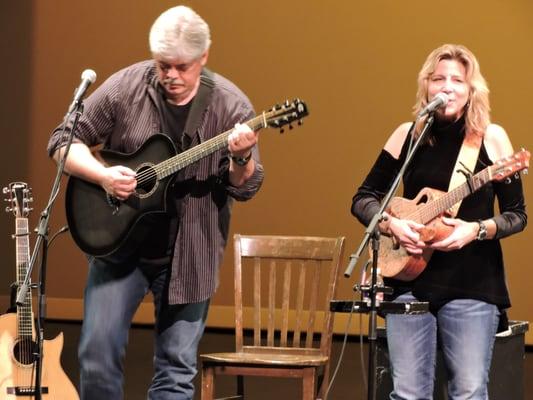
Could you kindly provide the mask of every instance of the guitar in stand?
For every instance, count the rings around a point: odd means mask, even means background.
[[[9,313],[0,316],[0,400],[27,400],[39,398],[35,386],[38,345],[35,339],[36,335],[32,307],[31,290],[27,290],[23,305],[17,306],[16,313]],[[8,188],[4,188],[4,193],[8,195],[9,206],[5,210],[13,213],[16,218],[16,230],[13,236],[16,243],[16,271],[17,287],[21,285],[26,274],[30,257],[28,221],[28,215],[31,209],[28,204],[32,201],[29,187],[25,183],[18,182],[10,184]],[[41,393],[40,398],[52,400],[72,400],[79,399],[77,392],[60,365],[60,357],[63,344],[63,336],[61,332],[55,339],[43,341]]]

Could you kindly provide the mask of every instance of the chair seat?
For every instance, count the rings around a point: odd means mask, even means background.
[[[218,353],[204,354],[199,357],[203,360],[201,361],[234,364],[269,365],[279,365],[299,367],[314,366],[324,365],[328,361],[328,357],[320,355],[301,355],[291,354],[269,353],[230,352],[226,353]]]

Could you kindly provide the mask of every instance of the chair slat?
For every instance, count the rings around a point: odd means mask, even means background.
[[[293,341],[293,347],[300,347],[303,313],[304,300],[306,285],[306,270],[304,262],[300,261],[299,266],[299,278],[297,291],[296,304],[296,310],[295,325]]]
[[[276,262],[273,260],[270,261],[269,276],[269,286],[268,309],[268,316],[267,339],[267,346],[274,346],[275,315],[275,309],[276,287]]]
[[[242,267],[241,248],[240,244],[239,235],[236,235],[234,243],[234,263],[235,267],[234,274],[235,301],[235,305],[236,341],[236,350],[241,351],[243,347],[243,313],[242,290]]]
[[[287,343],[289,320],[289,305],[291,289],[291,262],[287,260],[285,264],[284,278],[283,285],[283,291],[282,314],[282,321],[280,339],[280,347],[287,347]]]
[[[308,323],[306,333],[306,342],[305,347],[310,348],[313,344],[313,339],[315,331],[315,324],[319,291],[320,281],[320,265],[319,261],[309,262],[313,274],[309,302],[309,310]]]
[[[261,346],[261,260],[259,257],[255,257],[254,262],[254,320],[254,346]]]

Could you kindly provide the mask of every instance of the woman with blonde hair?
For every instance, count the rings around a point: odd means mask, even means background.
[[[491,181],[479,188],[472,188],[472,193],[460,202],[454,213],[440,220],[447,234],[428,239],[426,227],[420,220],[388,212],[378,228],[410,260],[422,261],[423,267],[415,274],[403,271],[390,273],[384,282],[394,289],[392,300],[401,302],[428,301],[430,312],[417,315],[388,314],[386,318],[388,342],[394,387],[390,399],[433,399],[437,341],[442,349],[448,374],[448,395],[450,399],[488,399],[487,386],[495,334],[505,321],[505,310],[511,305],[506,285],[500,239],[523,230],[527,222],[521,181],[519,176],[513,174],[507,182]],[[434,119],[403,176],[403,198],[414,199],[424,187],[446,192],[451,188],[454,175],[471,176],[514,152],[507,134],[503,128],[490,122],[489,91],[476,58],[471,51],[460,45],[446,44],[430,52],[418,75],[418,88],[414,113],[417,117],[437,95],[445,98],[444,104],[431,114]],[[406,158],[410,144],[420,133],[425,116],[410,134],[411,123],[401,124],[391,135],[366,178],[353,197],[352,212],[363,224],[368,225]],[[493,206],[498,198],[499,214],[495,215]],[[387,267],[382,264],[381,269],[386,276]],[[456,172],[458,164],[463,173]]]

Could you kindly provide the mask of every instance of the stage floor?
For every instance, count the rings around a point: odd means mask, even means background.
[[[151,326],[136,326],[131,329],[125,363],[125,400],[139,400],[146,399],[146,393],[152,374],[152,349],[153,343]],[[350,337],[346,349],[339,372],[330,393],[329,399],[336,400],[358,400],[367,398],[363,384],[363,370],[366,374],[368,348],[365,342],[362,350],[365,358],[364,365],[361,365],[361,349],[358,337]],[[245,389],[250,399],[259,400],[284,399],[298,399],[301,393],[299,381],[292,379],[258,378],[245,378]],[[52,338],[60,332],[65,334],[65,343],[62,354],[62,367],[75,385],[79,384],[77,357],[77,345],[81,325],[77,323],[57,321],[48,321],[45,328],[45,338]],[[208,329],[205,334],[200,345],[200,352],[204,353],[224,351],[232,351],[234,347],[234,333],[230,330],[218,330]],[[524,400],[533,400],[533,349],[528,349],[525,356],[524,367]],[[217,377],[217,395],[222,397],[234,394],[235,382],[234,377]],[[333,369],[337,363],[342,345],[343,337],[335,335],[333,346]],[[200,399],[198,375],[196,384],[197,390],[195,399]],[[269,389],[265,390],[267,384]]]

